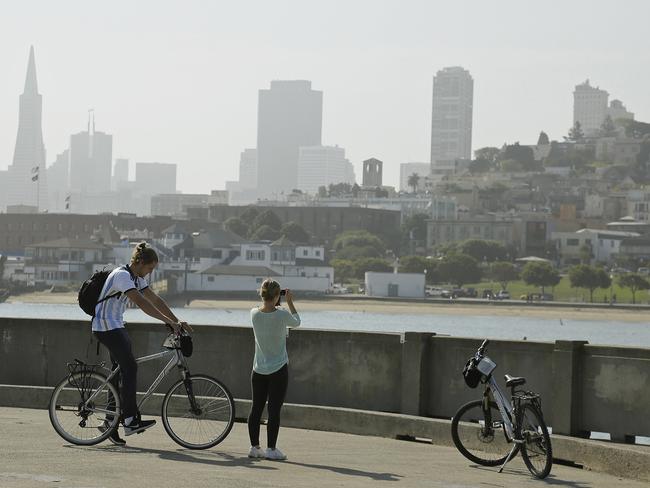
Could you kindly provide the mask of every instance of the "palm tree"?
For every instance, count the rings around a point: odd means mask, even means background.
[[[408,186],[412,187],[413,188],[413,192],[416,193],[420,177],[417,173],[414,173],[408,177]]]

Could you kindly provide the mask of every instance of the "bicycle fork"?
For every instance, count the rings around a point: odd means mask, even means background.
[[[187,394],[192,413],[198,416],[202,413],[201,409],[197,403],[194,395],[192,383],[189,372],[186,369],[182,371],[183,383]]]

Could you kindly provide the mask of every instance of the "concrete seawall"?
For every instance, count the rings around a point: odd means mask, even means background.
[[[287,401],[291,403],[391,413],[433,418],[450,418],[462,403],[481,397],[481,391],[467,388],[460,373],[468,357],[474,353],[481,340],[437,336],[425,333],[392,334],[298,329],[291,332],[288,341],[290,361],[290,383]],[[489,355],[498,365],[499,380],[506,373],[528,377],[527,387],[542,394],[545,418],[555,433],[583,438],[593,431],[609,433],[614,440],[631,442],[637,436],[650,437],[650,417],[646,414],[650,400],[650,350],[624,347],[592,346],[581,341],[558,341],[554,343],[537,343],[525,341],[495,341],[490,344]],[[108,359],[104,348],[99,359],[95,354],[95,344],[90,344],[89,322],[0,318],[0,384],[54,386],[66,373],[66,363],[76,357],[91,363]],[[191,370],[217,376],[226,383],[236,398],[250,399],[249,377],[254,348],[252,329],[244,327],[197,326],[194,336],[195,352],[190,361]],[[159,350],[166,333],[163,327],[153,324],[129,324],[135,355],[145,355]],[[140,366],[139,375],[140,389],[152,381],[161,364],[147,363]],[[164,383],[159,391],[167,389]]]

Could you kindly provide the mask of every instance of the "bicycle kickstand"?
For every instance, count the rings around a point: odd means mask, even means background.
[[[498,473],[502,472],[506,464],[513,458],[515,453],[518,446],[517,442],[513,443],[513,446],[505,461],[499,470]]]

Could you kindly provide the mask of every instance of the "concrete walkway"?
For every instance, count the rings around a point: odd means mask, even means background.
[[[501,475],[494,469],[474,466],[453,449],[421,443],[316,431],[282,428],[278,445],[290,456],[287,461],[250,460],[246,457],[249,445],[246,425],[238,423],[224,443],[208,451],[192,451],[181,448],[168,437],[160,424],[141,435],[129,437],[127,448],[116,447],[107,442],[93,447],[72,446],[58,436],[52,428],[46,411],[14,408],[0,408],[0,488],[105,488],[154,487],[158,488],[285,487],[362,487],[389,486],[443,488],[490,487],[516,487],[551,485],[577,488],[646,487],[646,483],[627,480],[568,467],[555,465],[550,477],[543,483],[531,477],[518,456]]]

